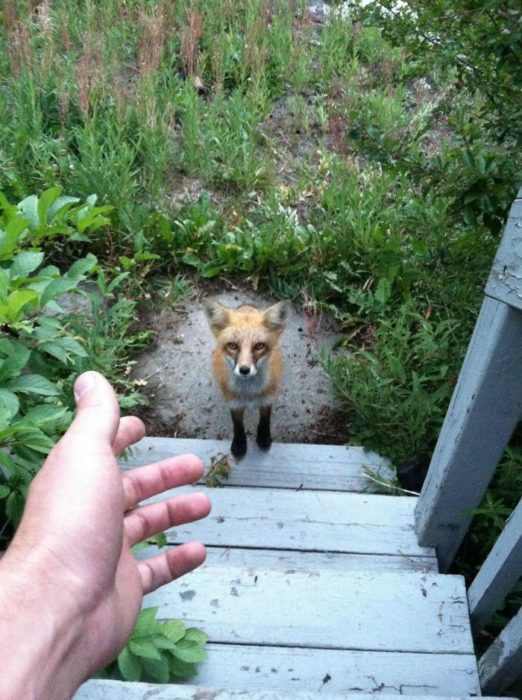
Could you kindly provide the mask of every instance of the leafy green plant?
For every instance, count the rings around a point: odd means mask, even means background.
[[[353,442],[377,449],[397,463],[419,454],[429,453],[444,416],[444,411],[452,391],[453,379],[449,373],[451,361],[455,322],[448,320],[432,323],[414,311],[410,303],[401,308],[393,321],[382,320],[368,339],[370,344],[367,349],[344,353],[335,359],[325,358],[326,367],[334,382],[334,391],[348,412],[350,437]]]
[[[206,475],[205,476],[205,483],[207,487],[212,488],[223,487],[223,482],[228,480],[231,474],[231,468],[229,456],[221,454],[211,456],[211,463]]]
[[[0,526],[2,533],[7,522],[18,523],[28,487],[45,457],[71,421],[71,387],[74,376],[84,369],[97,366],[93,360],[95,354],[108,360],[103,371],[114,366],[114,344],[110,337],[113,330],[105,328],[99,335],[96,347],[89,347],[84,330],[88,327],[89,309],[82,313],[83,322],[73,325],[72,316],[62,309],[63,295],[67,293],[89,298],[85,284],[97,267],[97,259],[91,254],[77,260],[65,270],[45,263],[44,246],[60,254],[71,243],[76,244],[88,238],[87,234],[105,225],[107,208],[96,207],[94,197],[82,203],[76,198],[62,196],[58,188],[52,188],[38,197],[33,195],[24,199],[17,205],[13,205],[0,193],[0,446],[0,499],[4,502],[5,520]],[[121,309],[112,305],[109,314],[101,314],[105,323],[117,316],[121,327]],[[91,304],[96,303],[104,291],[98,278],[97,294],[91,295]]]
[[[197,628],[187,628],[181,620],[168,620],[160,621],[156,619],[158,607],[143,609],[140,613],[134,630],[127,644],[118,656],[117,660],[97,676],[105,678],[121,678],[127,681],[153,681],[164,683],[177,679],[185,679],[193,677],[197,672],[197,665],[206,658],[205,645],[208,637]]]

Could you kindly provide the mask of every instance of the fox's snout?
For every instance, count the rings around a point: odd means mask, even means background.
[[[236,364],[234,371],[236,375],[246,377],[250,376],[254,376],[257,372],[257,368],[254,364],[250,365],[242,365]]]

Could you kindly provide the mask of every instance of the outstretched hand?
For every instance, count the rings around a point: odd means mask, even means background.
[[[143,437],[145,428],[139,419],[132,417],[120,418],[116,397],[109,383],[97,372],[86,372],[75,383],[77,414],[70,428],[53,450],[31,485],[23,518],[11,545],[0,564],[0,666],[9,672],[0,674],[0,698],[37,697],[67,698],[91,674],[114,659],[132,633],[143,595],[195,568],[205,560],[205,549],[201,543],[187,543],[145,561],[135,561],[130,548],[136,543],[164,529],[204,517],[210,512],[210,502],[204,494],[195,492],[137,508],[140,501],[169,489],[194,482],[202,475],[203,468],[199,459],[190,455],[174,458],[122,473],[118,469],[116,455]]]

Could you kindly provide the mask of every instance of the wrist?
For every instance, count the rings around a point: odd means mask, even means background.
[[[77,676],[77,665],[64,662],[75,655],[81,626],[68,602],[67,595],[57,582],[49,579],[47,572],[30,561],[30,554],[25,559],[15,551],[9,550],[0,562],[0,667],[6,671],[0,674],[0,697],[4,700],[51,698],[60,700],[72,697],[77,687],[84,679]]]

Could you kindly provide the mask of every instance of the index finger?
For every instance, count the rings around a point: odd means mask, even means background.
[[[203,464],[199,458],[194,455],[188,454],[170,458],[148,465],[123,472],[122,477],[124,496],[124,510],[129,510],[145,499],[179,486],[191,484],[201,478],[204,472]]]

